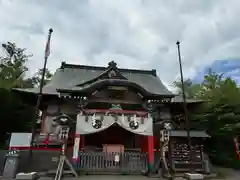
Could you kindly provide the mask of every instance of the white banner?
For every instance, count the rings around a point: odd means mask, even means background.
[[[152,118],[149,114],[148,117],[138,117],[135,115],[128,115],[128,116],[123,114],[121,115],[116,115],[108,114],[110,115],[102,114],[96,114],[90,115],[78,114],[77,117],[76,129],[76,133],[82,135],[87,134],[91,134],[99,132],[104,130],[108,128],[114,124],[118,124],[121,127],[133,133],[143,135],[149,136],[153,135],[153,122]]]
[[[79,146],[80,142],[80,137],[75,137],[74,146],[73,153],[73,157],[71,158],[75,159],[78,159]]]

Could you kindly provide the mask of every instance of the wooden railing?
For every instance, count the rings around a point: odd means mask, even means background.
[[[114,153],[96,152],[80,152],[79,155],[80,160],[77,166],[78,169],[87,173],[110,173],[131,174],[141,174],[146,172],[147,170],[147,155],[146,153],[134,152]]]

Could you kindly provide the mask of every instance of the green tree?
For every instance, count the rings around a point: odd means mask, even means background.
[[[204,103],[193,109],[195,111],[190,111],[189,118],[191,123],[192,128],[197,129],[206,130],[211,137],[206,143],[205,147],[207,151],[211,158],[212,162],[216,164],[225,166],[230,167],[240,168],[240,164],[236,157],[234,146],[233,139],[236,135],[240,134],[240,89],[237,85],[236,82],[229,77],[225,78],[224,79],[223,74],[218,74],[209,69],[208,74],[205,75],[202,83],[196,84],[192,83],[191,79],[184,80],[184,85],[186,93],[187,98],[194,98],[203,100]],[[180,95],[182,92],[182,85],[180,81],[175,81],[174,84]]]
[[[4,50],[6,55],[0,57],[0,88],[3,88],[10,89],[14,87],[22,87],[24,82],[23,78],[25,74],[24,73],[29,69],[25,66],[28,60],[32,55],[30,55],[26,53],[26,49],[20,48],[17,47],[14,43],[8,42],[1,45]]]
[[[193,82],[189,79],[188,79],[183,82],[183,83],[185,91],[185,94],[187,98],[196,98],[199,92],[200,92],[201,86],[200,84],[196,84],[192,83]],[[178,92],[180,94],[182,94],[182,84],[180,80],[178,81],[174,81],[173,86],[174,84],[175,89],[176,87]]]
[[[39,87],[40,85],[41,80],[43,72],[43,69],[39,69],[36,74],[32,77],[27,79],[30,83],[31,82],[33,87]],[[47,69],[46,68],[44,79],[44,85],[48,83],[52,76],[52,73]]]
[[[240,91],[235,81],[230,78],[223,78],[222,74],[217,74],[210,71],[209,70],[209,74],[205,75],[204,80],[201,84],[201,88],[198,93],[198,97],[206,101],[201,106],[197,108],[195,112],[192,112],[190,116],[192,121],[194,121],[195,127],[206,130],[211,137],[206,146],[208,152],[212,158],[213,162],[230,167],[240,167],[240,165],[237,161],[234,149],[233,139],[240,131]]]
[[[30,88],[39,86],[40,78],[41,80],[42,71],[41,69],[32,77],[27,78],[25,75],[28,69],[26,66],[26,64],[31,56],[26,53],[26,49],[18,48],[14,43],[8,42],[2,45],[2,47],[4,50],[4,55],[0,57],[0,113],[1,119],[0,117],[1,122],[0,133],[0,146],[6,143],[5,142],[7,134],[13,132],[30,132],[31,124],[33,118],[35,114],[35,107],[25,103],[23,98],[17,94],[10,90],[13,88]],[[45,79],[45,83],[51,78],[51,74],[47,69]]]
[[[206,75],[204,80],[201,86],[201,92],[198,97],[206,101],[202,106],[201,111],[201,115],[202,115],[200,123],[204,122],[203,118],[204,119],[210,121],[206,124],[211,125],[208,128],[212,134],[226,133],[229,135],[230,132],[233,135],[238,132],[238,127],[237,125],[240,121],[238,120],[240,111],[239,112],[240,102],[240,91],[235,81],[230,78],[222,78],[222,75],[218,75],[214,73]],[[215,125],[211,124],[215,121]]]
[[[28,70],[26,64],[31,56],[33,55],[26,53],[26,49],[20,48],[17,47],[15,43],[8,42],[3,44],[2,45],[2,49],[3,48],[5,52],[4,56],[0,56],[0,88],[10,89],[15,87],[24,88],[28,88],[39,87],[43,70],[44,69],[39,69],[34,75],[33,77],[26,78],[25,74]],[[46,68],[44,83],[45,84],[51,79],[52,75],[52,73],[47,69]]]
[[[1,122],[0,131],[0,147],[2,147],[7,144],[5,144],[7,139],[6,139],[8,134],[12,132],[30,132],[31,126],[31,121],[34,116],[34,107],[31,106],[23,103],[22,99],[12,92],[7,89],[0,88],[0,111],[1,119],[0,117]]]

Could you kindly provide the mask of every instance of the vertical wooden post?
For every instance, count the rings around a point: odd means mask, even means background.
[[[148,159],[148,167],[150,171],[153,167],[154,163],[154,136],[147,136],[147,145]]]

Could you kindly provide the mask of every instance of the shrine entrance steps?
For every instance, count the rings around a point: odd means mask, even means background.
[[[146,153],[134,152],[114,153],[96,152],[80,152],[79,155],[80,160],[78,164],[77,165],[77,170],[82,174],[138,174],[142,174],[146,173],[148,168],[147,165],[147,155]]]

